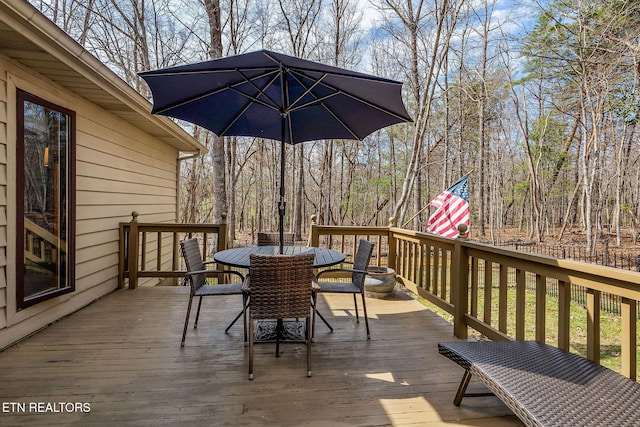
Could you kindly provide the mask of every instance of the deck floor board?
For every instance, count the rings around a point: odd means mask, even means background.
[[[307,378],[304,344],[282,344],[280,358],[274,357],[274,344],[257,344],[255,348],[255,380],[247,380],[248,350],[243,344],[241,322],[225,334],[223,329],[242,303],[239,297],[209,298],[204,301],[198,329],[189,328],[184,349],[180,345],[188,289],[181,287],[155,287],[116,291],[0,353],[0,425],[42,426],[69,425],[105,425],[307,426],[425,426],[444,425],[467,426],[513,426],[522,424],[496,397],[468,398],[459,409],[451,403],[464,370],[438,354],[437,342],[455,340],[449,324],[400,291],[387,299],[367,299],[372,339],[367,341],[364,325],[355,322],[351,296],[325,295],[320,297],[319,308],[336,329],[332,334],[320,321],[317,326],[312,359],[313,378]],[[31,412],[28,404],[57,402],[89,403],[89,413]],[[27,403],[27,411],[6,410],[9,402]],[[472,391],[484,391],[481,385],[472,383]]]

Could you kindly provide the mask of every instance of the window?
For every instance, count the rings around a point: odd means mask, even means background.
[[[42,301],[74,290],[75,212],[75,113],[22,91],[18,91],[17,124],[17,283],[17,308],[22,309]]]

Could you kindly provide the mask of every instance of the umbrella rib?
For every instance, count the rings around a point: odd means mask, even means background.
[[[249,84],[259,92],[254,96],[247,94],[234,87],[228,88],[247,98],[250,102],[246,104],[242,110],[224,127],[220,133],[220,135],[224,135],[242,116],[251,106],[253,102],[276,111],[280,111],[280,109],[275,101],[265,93],[265,89],[271,86],[275,80],[279,77],[279,73],[274,73],[272,78],[262,89],[255,85],[252,80],[248,78],[243,72],[238,69],[236,72]],[[272,103],[272,105],[259,99],[262,94]]]
[[[368,101],[361,97],[345,92],[331,84],[330,84],[323,81],[319,84],[335,91],[336,91],[335,95],[340,94],[344,95],[360,102],[385,113],[393,116],[399,119],[405,120],[409,117],[405,117],[385,108]],[[305,103],[305,107],[313,104],[315,102],[311,102],[306,104]],[[301,85],[303,83],[298,79],[296,78]],[[297,109],[302,108],[302,106],[295,108]],[[327,74],[325,72],[325,77]],[[303,75],[305,74],[299,73]]]
[[[277,111],[281,111],[277,105],[272,105],[268,103],[258,99],[251,95],[245,93],[236,88],[232,87],[227,88],[231,90],[238,94],[243,96],[252,102],[266,107]],[[247,104],[248,107],[251,104]]]
[[[330,108],[323,104],[323,105],[328,112],[333,116],[335,120],[341,124],[356,140],[360,140],[363,138],[358,137],[347,124],[342,121]]]
[[[382,77],[353,72],[348,70],[342,70],[338,68],[326,65],[326,67],[331,68],[331,70],[321,70],[311,67],[291,66],[287,66],[288,69],[303,72],[320,72],[326,75],[330,74],[335,76],[356,78],[356,79],[373,80],[383,83],[388,83],[397,84],[398,82]],[[265,51],[264,53],[267,58],[278,64],[283,64],[282,60],[276,58]]]
[[[358,140],[362,139],[357,136],[353,130],[330,109],[327,105],[323,103],[323,100],[327,99],[336,95],[342,92],[338,89],[332,88],[335,92],[326,96],[319,98],[314,94],[310,91],[319,84],[321,84],[322,81],[327,74],[325,72],[322,77],[306,90],[303,96],[308,93],[316,99],[303,105],[294,108],[289,111],[294,111],[311,105],[318,104],[322,105],[334,118],[338,123],[352,135],[354,139]],[[295,74],[291,73],[292,77],[301,85],[306,88],[306,86]],[[302,98],[300,97],[295,102]]]
[[[273,76],[271,80],[267,84],[260,88],[253,82],[253,79],[249,79],[239,68],[236,72],[241,75],[243,79],[255,89],[259,92],[256,97],[251,97],[251,99],[257,102],[262,102],[257,98],[262,95],[263,95],[273,104],[269,107],[278,110],[280,109],[277,102],[273,100],[270,96],[266,94],[265,90],[273,84],[279,76],[279,72],[273,72]],[[248,96],[247,95],[239,91],[242,95]],[[264,104],[268,106],[267,103],[262,103]]]
[[[311,101],[305,103],[290,109],[290,111],[295,111],[303,109],[317,104],[321,104],[322,105],[326,108],[326,106],[323,102],[323,101],[336,96],[340,94],[340,93],[345,94],[342,92],[335,92],[330,94],[329,94],[322,97],[317,97],[315,100]]]
[[[219,93],[227,89],[231,89],[253,100],[253,98],[235,88],[237,86],[247,83],[251,84],[257,88],[252,81],[261,78],[274,74],[274,78],[277,77],[277,70],[269,70],[256,76],[251,79],[247,79],[247,77],[236,69],[237,72],[242,76],[244,80],[231,84],[233,85],[224,86],[197,96],[186,99],[176,103],[171,104],[153,112],[156,114],[162,114],[170,110],[187,104]],[[266,104],[265,104],[270,108],[275,108]],[[189,73],[193,75],[197,73]],[[270,84],[274,81],[272,80],[269,84]],[[260,102],[260,101],[256,99],[254,100]],[[268,99],[273,102],[269,97]],[[275,102],[274,105],[278,105]]]
[[[300,96],[290,104],[288,110],[290,111],[294,111],[305,106],[314,104],[318,102],[318,100],[306,103],[299,107],[292,107],[302,99],[308,94],[312,96],[317,98],[315,94],[311,93],[314,88],[320,84],[327,74],[325,72],[320,79],[315,80],[313,84],[307,88]],[[306,86],[296,75],[292,74],[291,75],[301,86],[306,87]],[[324,99],[328,97],[324,97],[320,99]]]

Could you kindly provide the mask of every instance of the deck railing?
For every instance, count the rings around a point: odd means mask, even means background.
[[[138,222],[138,212],[133,212],[131,221],[127,223],[120,223],[118,283],[120,288],[125,287],[125,279],[129,279],[129,288],[133,289],[137,287],[141,278],[154,278],[163,279],[184,277],[185,273],[179,252],[179,240],[198,236],[205,261],[210,260],[212,253],[228,248],[227,231],[227,224],[192,224],[142,223]]]
[[[606,293],[618,296],[622,302],[617,329],[620,357],[620,372],[635,380],[637,375],[637,307],[640,300],[640,273],[528,253],[473,242],[462,237],[454,240],[395,227],[392,222],[386,227],[325,226],[316,224],[313,217],[308,239],[311,246],[332,248],[347,254],[347,259],[353,259],[360,238],[376,243],[372,264],[396,270],[398,282],[451,315],[454,335],[466,339],[471,333],[483,335],[491,340],[510,339],[535,339],[567,350],[579,341],[584,343],[586,357],[600,363],[601,345],[601,294]],[[122,288],[128,278],[130,288],[136,288],[140,278],[176,278],[185,276],[178,251],[179,240],[196,234],[201,236],[205,257],[228,247],[226,224],[173,224],[139,223],[135,214],[131,222],[120,224],[119,284]],[[584,288],[587,296],[584,306],[584,321],[574,318],[576,304],[571,303],[572,289],[578,286]],[[571,336],[578,329],[580,336]]]
[[[473,331],[493,340],[516,339],[535,339],[568,350],[573,340],[586,339],[586,357],[600,363],[601,307],[600,300],[602,292],[620,296],[622,303],[619,331],[621,373],[633,379],[637,377],[637,303],[640,299],[640,273],[528,253],[473,242],[463,238],[452,240],[428,234],[394,227],[343,227],[317,225],[312,221],[309,242],[315,246],[333,245],[356,241],[361,236],[373,236],[377,245],[378,263],[396,270],[398,282],[453,316],[454,335],[464,339]],[[572,286],[581,286],[587,291],[585,324],[578,325],[583,337],[571,337],[572,324],[571,297]],[[549,297],[547,287],[554,287],[557,297]],[[347,252],[351,246],[345,245]]]

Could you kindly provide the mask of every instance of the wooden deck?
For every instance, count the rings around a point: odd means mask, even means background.
[[[300,344],[283,344],[281,358],[275,358],[273,344],[256,344],[255,380],[247,380],[248,351],[243,345],[241,322],[235,325],[227,335],[222,330],[240,306],[240,297],[205,300],[197,331],[190,328],[184,349],[179,346],[189,289],[181,287],[156,287],[117,291],[10,348],[0,354],[0,425],[109,425],[299,426],[400,426],[415,425],[496,426],[521,424],[496,397],[466,398],[459,409],[451,403],[464,370],[437,353],[437,342],[455,340],[449,324],[397,289],[394,296],[385,300],[368,299],[372,339],[367,341],[363,323],[355,324],[351,296],[321,296],[319,307],[332,323],[336,332],[330,333],[319,321],[313,348],[313,377],[306,378],[304,345]],[[88,412],[65,412],[76,404]],[[484,391],[481,385],[472,382],[471,391]]]

